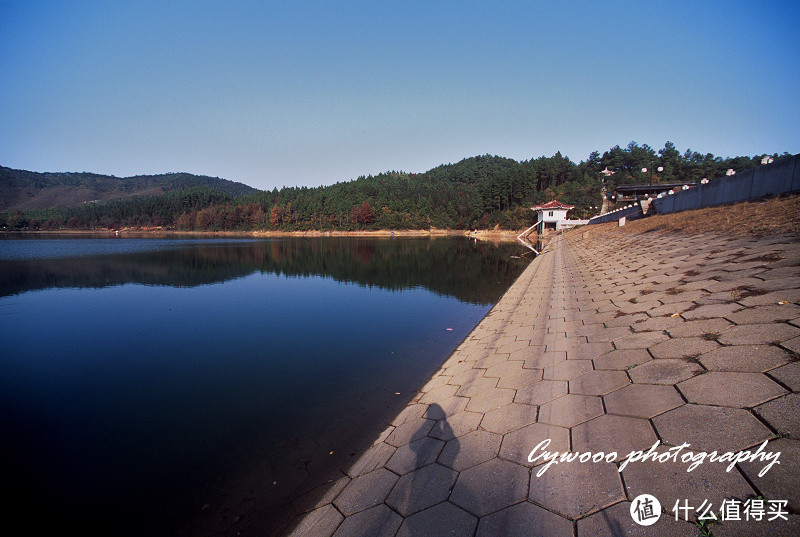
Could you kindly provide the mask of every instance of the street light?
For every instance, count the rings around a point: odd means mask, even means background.
[[[651,167],[650,178],[650,191],[652,191],[653,173]],[[659,166],[657,169],[658,173],[662,173],[664,170],[663,166]],[[642,173],[646,173],[648,170],[648,168],[642,168]]]

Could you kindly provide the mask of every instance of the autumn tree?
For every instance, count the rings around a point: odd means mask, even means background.
[[[272,208],[270,214],[270,223],[275,227],[279,227],[284,221],[286,217],[286,208],[280,205],[275,204]]]
[[[361,225],[372,225],[375,221],[375,217],[372,209],[368,202],[364,201],[360,206],[354,206],[351,212],[351,219]]]

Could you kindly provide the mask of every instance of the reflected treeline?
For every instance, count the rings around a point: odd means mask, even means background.
[[[86,257],[0,261],[0,297],[38,289],[59,287],[97,288],[128,283],[188,287],[221,282],[259,272],[290,276],[322,276],[345,282],[394,290],[422,287],[439,294],[476,304],[488,304],[496,301],[525,267],[527,259],[518,257],[525,251],[518,244],[496,244],[460,238],[446,239],[410,239],[326,238],[293,238],[232,244],[227,243],[155,250],[141,253],[101,255]]]

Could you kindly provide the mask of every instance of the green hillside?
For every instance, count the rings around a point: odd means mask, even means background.
[[[724,176],[728,169],[740,171],[759,165],[762,156],[721,158],[688,150],[681,154],[669,141],[659,150],[632,142],[625,147],[615,146],[602,154],[592,151],[587,160],[575,163],[559,153],[522,161],[488,155],[466,158],[456,163],[444,164],[423,173],[392,171],[316,188],[292,187],[263,191],[222,179],[179,174],[117,178],[92,174],[45,174],[0,168],[1,227],[8,229],[112,229],[125,226],[163,226],[186,230],[330,230],[447,228],[451,229],[526,228],[534,222],[530,205],[554,199],[576,206],[571,215],[583,219],[599,211],[604,183],[609,192],[618,184],[696,181]],[[62,205],[46,205],[41,201],[56,191],[62,192]],[[615,173],[607,177],[600,172],[606,169]]]
[[[154,175],[145,175],[122,178],[85,172],[77,173],[43,173],[0,167],[0,212],[22,211],[36,209],[61,208],[76,206],[84,203],[144,195],[151,196],[190,188],[203,187],[211,188],[233,197],[254,194],[257,190],[244,184],[214,177],[192,175],[187,173],[178,173]]]

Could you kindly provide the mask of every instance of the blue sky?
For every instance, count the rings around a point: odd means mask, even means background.
[[[524,160],[561,151],[575,162],[631,140],[660,149],[668,139],[682,152],[687,149],[727,156],[800,151],[800,2],[739,1],[645,2],[354,2],[45,2],[0,0],[0,165],[38,171],[90,171],[120,176],[183,171],[227,178],[261,188],[325,185],[391,170],[421,172],[440,164],[488,153]]]

